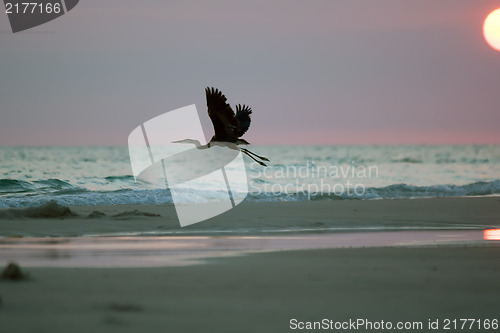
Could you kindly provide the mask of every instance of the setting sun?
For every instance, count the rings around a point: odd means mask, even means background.
[[[484,36],[489,45],[495,50],[500,51],[500,8],[490,13],[486,19],[484,23],[483,30]]]

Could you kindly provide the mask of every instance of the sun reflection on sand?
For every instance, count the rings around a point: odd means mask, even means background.
[[[500,240],[500,229],[486,229],[488,230],[484,230],[484,239],[487,240]]]

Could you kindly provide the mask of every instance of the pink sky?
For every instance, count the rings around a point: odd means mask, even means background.
[[[126,145],[129,132],[143,122],[165,112],[193,103],[197,105],[207,137],[211,138],[212,128],[205,109],[204,88],[208,85],[220,88],[232,104],[247,103],[255,110],[252,125],[245,138],[255,144],[500,144],[500,118],[498,92],[500,85],[500,52],[491,49],[483,39],[482,24],[488,13],[500,6],[497,0],[394,0],[272,1],[227,1],[173,2],[151,1],[147,5],[129,0],[85,0],[63,17],[26,32],[11,34],[7,19],[0,19],[0,57],[4,65],[0,67],[0,145]]]

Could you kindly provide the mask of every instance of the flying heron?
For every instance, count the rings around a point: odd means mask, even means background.
[[[198,149],[206,149],[216,145],[221,146],[225,146],[242,152],[258,163],[263,166],[267,166],[263,161],[270,162],[267,158],[256,154],[245,148],[239,147],[237,145],[247,145],[251,144],[242,137],[250,127],[252,110],[249,106],[239,104],[235,106],[236,114],[227,102],[227,98],[218,89],[207,87],[205,90],[208,110],[208,114],[213,124],[215,133],[208,144],[202,146],[198,140],[188,139],[173,142],[175,143],[190,143],[195,144]]]

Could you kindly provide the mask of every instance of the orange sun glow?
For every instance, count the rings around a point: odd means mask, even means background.
[[[487,17],[484,22],[483,29],[484,36],[488,44],[495,50],[500,51],[500,7],[490,13]]]
[[[486,229],[488,230],[484,230],[484,239],[487,240],[500,240],[500,229]]]

